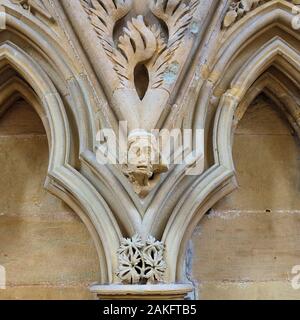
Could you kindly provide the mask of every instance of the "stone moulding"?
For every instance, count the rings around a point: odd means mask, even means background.
[[[76,118],[81,120],[77,122],[80,126],[84,125],[82,120],[87,119],[85,113],[89,112],[89,104],[85,104],[84,108],[80,107],[79,101],[84,101],[84,98],[80,97],[81,90],[88,90],[83,81],[74,84],[71,79],[75,79],[74,73],[78,72],[69,56],[64,54],[62,40],[54,39],[50,28],[46,28],[44,24],[40,24],[38,20],[34,18],[29,21],[30,16],[20,20],[20,9],[4,5],[5,25],[4,31],[9,34],[10,30],[22,35],[23,43],[25,48],[19,46],[20,42],[14,44],[11,39],[0,42],[0,59],[1,71],[8,67],[14,70],[23,78],[33,91],[40,107],[36,109],[45,126],[49,143],[49,166],[45,187],[64,201],[81,217],[93,237],[99,257],[108,257],[99,259],[101,270],[101,281],[112,282],[117,265],[117,258],[114,262],[114,256],[109,257],[109,252],[117,251],[121,238],[121,234],[113,217],[109,215],[107,209],[103,210],[104,202],[102,202],[92,186],[73,166],[70,159],[70,146],[72,142],[69,120],[65,109],[67,101],[63,100],[57,88],[62,89],[61,83],[55,81],[62,78],[64,82],[64,89],[68,88],[71,99],[69,99]],[[30,46],[26,39],[30,39],[30,43],[34,43],[40,52],[44,52],[44,60],[37,60],[34,50],[30,51],[30,55],[27,51]],[[57,66],[51,71],[44,69],[45,65],[49,64]],[[92,136],[88,139],[83,138],[80,144],[83,148],[88,148],[84,145],[84,141],[92,140]],[[96,213],[105,214],[100,220]],[[85,137],[89,135],[89,131],[83,130]],[[28,99],[35,107],[34,99]],[[105,232],[106,228],[110,229],[109,233]],[[110,224],[115,225],[111,229]],[[77,73],[76,78],[80,80]]]
[[[161,284],[157,285],[109,285],[105,286],[97,285],[92,286],[90,290],[97,295],[100,300],[183,300],[188,293],[192,292],[193,288],[191,285],[185,284]]]
[[[231,192],[237,187],[234,163],[232,156],[232,131],[236,124],[234,120],[235,110],[242,100],[248,94],[249,86],[271,66],[276,66],[281,70],[288,74],[293,83],[299,83],[299,47],[288,41],[289,37],[299,40],[299,34],[292,29],[291,24],[293,17],[291,5],[284,1],[273,1],[265,8],[261,6],[259,18],[248,16],[243,20],[243,28],[233,27],[232,31],[220,40],[218,54],[213,59],[209,60],[211,67],[210,74],[202,89],[198,106],[210,108],[216,108],[216,114],[213,125],[214,129],[213,138],[215,164],[203,174],[201,178],[194,184],[190,194],[186,194],[186,198],[181,198],[179,203],[173,211],[173,215],[166,228],[162,240],[166,245],[168,252],[166,259],[167,266],[176,264],[181,267],[167,275],[168,280],[182,278],[185,272],[184,261],[184,255],[185,249],[194,229],[199,221],[200,216],[206,212],[216,201]],[[277,36],[266,44],[263,40],[263,52],[261,52],[262,44],[257,39],[261,35],[259,31],[265,30],[279,24],[285,30],[289,30],[285,40]],[[194,119],[195,123],[201,123],[203,118]],[[189,227],[181,227],[185,225],[187,218],[189,222]],[[254,18],[256,27],[252,28]],[[251,47],[251,54],[246,50]],[[276,9],[272,15],[272,8]],[[248,54],[248,59],[244,57]]]

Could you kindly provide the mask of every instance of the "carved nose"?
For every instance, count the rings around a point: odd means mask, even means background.
[[[144,156],[143,156],[139,158],[138,164],[141,165],[142,165],[148,162],[148,159]]]

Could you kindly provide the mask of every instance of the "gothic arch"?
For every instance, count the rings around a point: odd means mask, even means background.
[[[276,70],[271,70],[266,72],[252,85],[244,99],[240,103],[235,113],[234,120],[234,126],[232,131],[234,131],[239,122],[242,118],[251,103],[256,97],[262,93],[266,94],[277,106],[279,109],[285,116],[291,127],[300,138],[299,126],[300,128],[299,109],[299,104],[296,102],[299,101],[299,95],[296,88],[292,88],[292,83],[282,74]]]
[[[172,214],[164,233],[163,239],[167,245],[170,253],[167,257],[168,264],[177,266],[168,275],[170,281],[185,280],[185,249],[193,231],[205,213],[209,209],[218,201],[236,188],[235,170],[232,155],[232,131],[235,112],[242,100],[246,98],[251,87],[270,67],[277,67],[298,89],[300,84],[299,74],[300,68],[299,49],[297,43],[291,39],[275,36],[265,43],[262,49],[258,44],[254,49],[251,37],[254,33],[253,28],[244,28],[244,32],[248,32],[250,40],[245,42],[250,48],[244,47],[244,51],[251,52],[240,68],[238,73],[233,73],[230,82],[227,80],[221,85],[223,74],[231,74],[231,69],[236,70],[235,59],[230,58],[230,64],[224,62],[220,64],[224,70],[212,69],[211,77],[219,76],[219,79],[210,78],[206,84],[207,88],[200,100],[201,108],[218,106],[213,120],[213,147],[215,164],[200,177],[180,200]],[[242,44],[240,35],[237,40],[232,40],[232,44],[227,38],[226,47],[230,48],[231,55],[225,53],[225,58],[237,56],[232,52],[233,48],[239,49]],[[283,14],[281,7],[287,5],[280,3],[277,18]],[[214,93],[223,92],[219,103]],[[266,87],[270,90],[274,88],[274,81]],[[294,118],[294,125],[300,126],[298,120]],[[256,26],[254,34],[260,34],[259,30]],[[204,123],[196,117],[195,123]],[[206,121],[206,133],[210,124]],[[292,29],[290,33],[299,38]],[[242,23],[246,24],[248,20],[246,18]],[[279,5],[273,1],[272,5]],[[266,6],[259,9],[266,10]],[[208,115],[202,112],[201,116]],[[298,107],[294,105],[293,110]],[[284,13],[286,23],[287,18]],[[261,19],[265,22],[262,15]],[[260,23],[256,24],[261,27]]]
[[[24,81],[21,78],[14,75],[0,85],[0,103],[1,109],[0,114],[2,115],[12,104],[14,102],[21,97],[30,104],[31,104],[41,119],[45,128],[48,137],[50,137],[50,131],[49,133],[50,127],[47,118],[34,92],[30,86]]]
[[[192,91],[188,90],[182,99],[188,100],[188,95],[192,95],[193,99],[190,103],[192,116],[186,119],[187,123],[187,127],[191,126],[195,128],[210,126],[207,122],[210,103],[215,105],[219,103],[219,99],[226,90],[232,79],[247,60],[257,52],[263,46],[268,42],[276,39],[280,39],[292,48],[299,50],[299,33],[292,28],[292,22],[295,17],[293,13],[293,4],[286,1],[270,1],[261,5],[236,22],[229,28],[222,29],[220,36],[215,40],[216,46],[210,46],[206,56],[207,62],[201,66],[202,73],[198,81],[200,87],[198,96],[194,96]],[[190,85],[193,89],[198,70],[196,70]],[[217,23],[216,28],[219,28]]]
[[[40,114],[47,130],[50,149],[50,154],[48,176],[46,183],[46,187],[53,193],[68,203],[73,210],[78,213],[91,233],[96,244],[99,256],[102,281],[111,281],[108,270],[113,268],[111,258],[111,252],[117,249],[119,242],[118,228],[115,226],[110,227],[117,232],[106,233],[107,226],[114,224],[114,218],[105,215],[110,211],[106,206],[104,210],[98,196],[92,186],[87,182],[83,176],[68,164],[69,143],[70,135],[68,120],[65,112],[63,103],[58,92],[49,78],[37,63],[32,60],[24,51],[8,41],[0,45],[0,62],[2,67],[8,64],[11,68],[15,69],[27,82],[32,88],[30,91],[24,92],[28,85],[17,83],[14,88],[8,85],[4,87],[3,95],[14,94],[16,91],[28,98],[33,94],[32,90],[38,99],[40,107],[37,111]],[[97,212],[103,213],[100,219]],[[85,205],[88,201],[91,205]],[[115,243],[115,249],[111,248]],[[34,102],[33,106],[37,106]]]
[[[251,12],[242,19],[235,23],[231,28],[223,30],[221,40],[218,46],[218,54],[212,57],[212,75],[219,75],[230,66],[242,51],[250,50],[252,44],[259,39],[264,37],[268,37],[267,32],[273,29],[277,28],[295,41],[300,38],[298,32],[292,28],[291,22],[295,16],[293,13],[293,4],[289,3],[286,1],[269,1]],[[255,44],[254,47],[258,48]]]

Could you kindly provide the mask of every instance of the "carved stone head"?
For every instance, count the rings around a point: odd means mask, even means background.
[[[159,178],[159,174],[168,171],[168,166],[162,160],[155,136],[143,130],[135,130],[129,135],[128,144],[128,162],[124,169],[125,174],[129,177],[130,181],[133,183],[135,192],[144,198],[152,189]]]

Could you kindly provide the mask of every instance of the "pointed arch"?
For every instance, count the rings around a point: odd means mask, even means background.
[[[234,116],[239,105],[251,92],[251,88],[257,91],[253,85],[265,74],[265,79],[269,75],[268,70],[272,67],[278,69],[296,88],[300,89],[300,65],[299,42],[295,41],[300,37],[290,28],[289,37],[274,36],[261,47],[252,41],[259,32],[257,25],[263,28],[276,20],[284,25],[285,32],[288,28],[288,17],[292,17],[291,12],[287,12],[291,5],[281,1],[275,1],[267,6],[262,6],[260,18],[253,17],[258,23],[252,25],[253,21],[248,23],[249,28],[244,27],[241,32],[248,35],[234,39],[232,30],[232,39],[227,38],[222,58],[212,70],[211,75],[206,82],[199,104],[202,108],[201,117],[207,117],[207,110],[217,106],[213,122],[213,141],[214,165],[195,181],[180,200],[174,210],[165,230],[163,238],[168,248],[167,264],[174,267],[167,275],[168,281],[185,281],[185,253],[187,244],[194,230],[205,213],[218,201],[237,188],[234,162],[232,156],[232,131],[234,127]],[[294,125],[299,126],[299,113],[295,112],[300,106],[290,103],[286,106],[289,107],[290,120]],[[288,102],[282,96],[288,97],[292,94],[282,87],[282,91],[273,95],[284,105]],[[232,57],[238,58],[241,46],[247,54],[237,69],[236,60]],[[264,89],[271,91],[279,84],[275,80],[266,86],[266,79]],[[268,14],[272,6],[276,6],[275,13],[270,14],[270,20],[263,21],[264,14]],[[201,123],[205,123],[203,119],[195,117],[196,127]],[[209,131],[209,124],[206,120],[206,131]],[[221,92],[220,99],[215,95]],[[227,79],[222,81],[226,74]],[[247,24],[245,20],[241,23]],[[202,112],[205,107],[206,112]]]
[[[41,105],[38,100],[38,98],[30,86],[23,80],[15,75],[4,82],[0,84],[0,116],[5,113],[8,108],[18,99],[21,97],[29,104],[33,107],[41,119],[45,129],[48,138],[50,135],[50,129],[48,119]]]
[[[8,41],[0,44],[0,64],[3,68],[6,64],[18,72],[27,83],[18,81],[13,84],[9,81],[4,86],[1,94],[3,98],[9,98],[10,94],[13,95],[17,92],[27,98],[34,98],[33,103],[42,119],[48,135],[50,149],[49,151],[50,155],[48,173],[46,184],[47,189],[59,197],[64,201],[76,212],[77,212],[91,233],[97,247],[100,262],[101,276],[101,282],[112,282],[115,268],[117,263],[112,254],[118,249],[121,233],[113,216],[110,210],[90,183],[76,170],[68,164],[69,149],[71,136],[68,118],[62,101],[59,94],[51,80],[44,71],[28,54],[11,42]]]
[[[292,28],[292,21],[295,16],[293,13],[293,9],[294,5],[284,0],[278,0],[274,1],[271,1],[264,4],[253,10],[240,20],[234,24],[231,28],[223,31],[219,45],[217,55],[213,57],[212,68],[214,74],[219,74],[230,66],[238,54],[246,48],[249,49],[254,41],[266,35],[268,31],[277,28],[291,37],[291,39],[299,40],[300,38],[298,31]]]
[[[231,91],[237,98],[245,96],[245,94],[258,77],[271,66],[276,66],[290,78],[298,86],[300,82],[300,57],[298,52],[284,41],[278,37],[272,39],[253,56],[247,62],[244,66],[236,75],[232,81],[231,86]]]
[[[288,78],[285,77],[279,78],[280,74],[278,75],[276,71],[269,70],[269,71],[264,73],[251,87],[237,108],[234,117],[234,123],[232,133],[233,133],[239,122],[243,117],[249,106],[256,97],[263,93],[270,98],[285,115],[290,125],[300,138],[300,97],[298,92],[298,88],[292,88]]]

